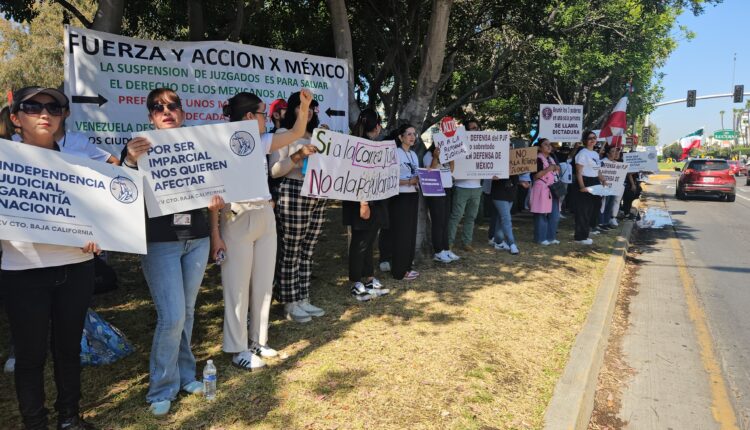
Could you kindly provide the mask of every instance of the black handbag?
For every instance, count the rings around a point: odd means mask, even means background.
[[[566,196],[567,192],[567,185],[559,180],[557,180],[549,186],[550,192],[556,197],[560,200]]]

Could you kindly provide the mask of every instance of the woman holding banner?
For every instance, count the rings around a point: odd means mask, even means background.
[[[52,349],[57,396],[55,407],[58,414],[58,427],[72,430],[95,429],[80,417],[79,404],[81,393],[80,343],[86,314],[94,288],[94,269],[93,254],[101,251],[95,242],[88,242],[81,248],[76,247],[2,240],[2,285],[11,333],[15,343],[16,362],[15,367],[15,386],[21,415],[26,429],[47,429],[48,412],[45,407],[44,372],[47,350]],[[59,132],[68,106],[68,97],[53,88],[26,87],[14,92],[10,118],[15,129],[19,130],[21,142],[41,148],[84,156],[80,150],[60,148],[55,141],[55,134]]]
[[[157,320],[150,357],[150,373],[149,388],[146,398],[151,413],[156,416],[166,415],[180,390],[193,394],[202,394],[204,385],[196,380],[196,362],[191,349],[191,341],[194,318],[194,307],[207,263],[210,245],[207,219],[202,208],[186,212],[146,219],[147,254],[140,257],[143,270],[157,313]],[[185,116],[179,96],[172,89],[160,88],[151,91],[145,100],[149,119],[156,129],[169,129],[182,127]],[[147,138],[137,137],[128,142],[121,156],[122,165],[136,169],[138,158],[147,152],[151,145]],[[224,206],[223,198],[214,195],[209,210],[217,210]]]
[[[617,226],[617,222],[613,215],[613,211],[617,203],[619,203],[621,196],[617,195],[610,195],[602,198],[602,206],[599,218],[598,228],[601,230],[608,230]],[[601,161],[616,162],[620,159],[620,151],[619,147],[613,145],[606,149],[606,157]]]
[[[278,353],[267,345],[269,318],[272,295],[277,243],[276,223],[270,193],[265,202],[235,202],[226,205],[219,211],[210,211],[211,255],[218,262],[225,258],[221,267],[224,303],[223,351],[234,354],[231,364],[242,369],[251,370],[266,366],[261,357],[274,357]],[[300,95],[300,111],[293,128],[286,132],[266,133],[266,107],[264,102],[254,94],[242,92],[229,99],[224,108],[224,113],[230,121],[257,120],[262,147],[266,154],[291,144],[305,135],[308,119],[308,110],[313,97],[309,90],[301,90]],[[298,151],[310,151],[304,147]]]
[[[597,137],[593,131],[584,131],[582,140],[583,146],[575,156],[576,174],[575,182],[580,190],[576,197],[575,222],[575,230],[574,239],[576,243],[583,245],[590,245],[594,242],[589,237],[592,221],[596,222],[601,205],[601,197],[591,194],[588,187],[601,184],[606,184],[599,171],[600,164],[600,156],[594,149]]]
[[[279,188],[279,199],[276,209],[278,233],[281,237],[279,243],[280,248],[276,266],[277,300],[284,305],[286,318],[299,323],[309,322],[313,316],[319,317],[325,314],[323,310],[311,304],[309,299],[312,270],[312,261],[313,253],[323,226],[326,204],[326,200],[306,197],[301,195],[302,186],[304,178],[303,165],[306,158],[317,150],[315,146],[310,144],[311,132],[320,124],[316,112],[318,103],[313,100],[308,109],[308,117],[305,135],[291,144],[276,151],[271,156],[271,175],[275,178],[282,178]],[[291,94],[287,102],[287,110],[277,134],[293,128],[301,114],[301,103],[300,92]]]
[[[357,202],[347,201],[342,202],[343,211],[342,216],[343,224],[351,227],[351,237],[349,247],[349,280],[352,284],[350,292],[354,298],[360,301],[366,301],[389,292],[374,275],[373,248],[378,232],[381,228],[388,228],[388,215],[387,200]],[[382,129],[380,116],[372,109],[367,108],[361,111],[353,131],[355,136],[371,140],[378,140]]]
[[[550,186],[557,180],[560,173],[560,168],[551,156],[552,147],[549,139],[541,139],[537,156],[537,171],[533,176],[533,183],[530,193],[530,209],[534,217],[534,241],[544,246],[561,243],[555,238],[559,221],[560,207],[560,200],[550,191]]]
[[[416,279],[420,274],[412,268],[415,254],[419,199],[418,186],[419,182],[417,172],[419,165],[418,156],[413,149],[417,136],[415,127],[409,124],[403,124],[390,136],[395,140],[397,147],[396,151],[400,167],[399,182],[399,194],[388,199],[389,225],[389,247],[392,253],[391,268],[391,275],[398,280],[404,279],[409,280]]]

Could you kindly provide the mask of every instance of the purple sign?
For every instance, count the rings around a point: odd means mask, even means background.
[[[418,171],[420,186],[423,196],[429,197],[430,196],[446,196],[442,183],[440,169],[435,169],[433,170],[420,168]]]

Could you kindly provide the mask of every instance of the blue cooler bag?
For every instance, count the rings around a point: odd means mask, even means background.
[[[84,325],[83,335],[81,341],[81,365],[97,366],[111,364],[133,352],[133,347],[119,330],[105,321],[96,313],[92,310],[88,309]]]

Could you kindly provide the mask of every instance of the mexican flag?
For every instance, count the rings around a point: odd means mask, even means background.
[[[688,156],[691,149],[701,147],[703,137],[705,129],[701,128],[692,133],[687,135],[680,139],[680,143],[682,150],[682,154],[680,160],[684,160]]]

